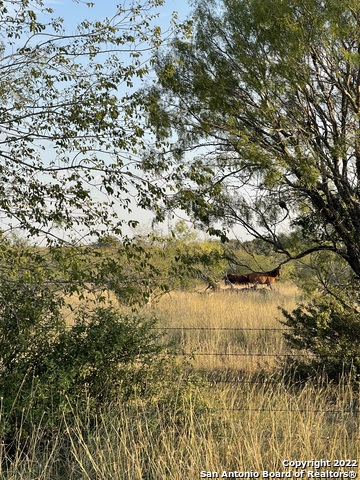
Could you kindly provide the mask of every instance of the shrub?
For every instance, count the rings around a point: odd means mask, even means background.
[[[309,304],[303,304],[290,313],[282,309],[286,320],[282,323],[291,328],[290,333],[286,333],[285,336],[290,346],[294,349],[310,353],[311,358],[293,361],[291,370],[295,368],[302,377],[321,373],[333,380],[339,380],[343,374],[348,375],[359,382],[360,375],[360,314],[357,289],[352,288],[346,291],[333,292],[312,300]]]
[[[33,429],[40,425],[50,434],[57,429],[63,418],[70,422],[74,406],[88,418],[101,406],[116,400],[125,402],[134,397],[155,395],[160,388],[163,377],[169,371],[169,361],[161,353],[154,319],[143,318],[137,314],[122,315],[112,308],[97,308],[92,312],[80,311],[75,318],[74,325],[68,329],[61,313],[62,302],[45,282],[27,283],[23,281],[2,282],[0,292],[0,388],[2,400],[1,410],[0,435],[10,452],[18,447],[18,441],[14,443],[14,439],[19,439],[25,444]]]

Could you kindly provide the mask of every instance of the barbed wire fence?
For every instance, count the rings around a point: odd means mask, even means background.
[[[360,396],[359,401],[356,406],[352,406],[346,409],[342,408],[337,408],[321,409],[315,408],[311,409],[295,408],[250,408],[245,406],[228,408],[221,408],[220,411],[247,412],[257,412],[268,413],[272,412],[281,413],[307,413],[341,415],[346,415],[354,417],[359,416],[359,408]],[[176,351],[171,355],[193,358],[199,356],[232,357],[269,358],[315,358],[317,355],[310,353],[299,353],[293,352],[285,353],[281,352],[273,353],[245,352],[210,352],[192,351],[190,352]],[[196,327],[180,326],[178,327],[157,327],[157,330],[165,332],[194,332],[198,331],[203,332],[276,332],[283,333],[290,330],[286,328],[258,327]],[[272,384],[279,385],[279,379],[264,378],[262,375],[261,378],[248,378],[244,375],[240,375],[235,378],[217,378],[207,379],[207,382],[214,385],[219,384],[246,385],[252,385],[263,384],[270,385]],[[360,442],[360,422],[359,424],[359,437],[354,438]]]

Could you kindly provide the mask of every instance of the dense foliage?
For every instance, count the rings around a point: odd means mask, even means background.
[[[65,416],[71,424],[72,411],[75,407],[79,415],[94,415],[98,407],[114,400],[127,401],[135,396],[149,398],[157,392],[169,366],[162,358],[154,319],[119,312],[110,307],[97,307],[93,310],[79,310],[75,312],[71,324],[66,323],[63,310],[64,302],[42,276],[29,279],[26,269],[13,280],[1,280],[0,297],[0,372],[1,410],[0,434],[5,444],[11,447],[14,437],[24,441],[40,424],[45,431],[50,432],[58,428]]]
[[[360,213],[359,209],[360,153],[358,134],[360,70],[359,43],[360,8],[357,0],[335,1],[230,0],[214,1],[196,0],[194,4],[194,33],[191,40],[179,38],[156,58],[157,83],[147,92],[149,119],[157,128],[159,138],[166,138],[170,143],[169,151],[150,152],[149,159],[157,158],[159,169],[166,171],[172,163],[169,181],[175,184],[175,194],[169,195],[167,206],[183,207],[202,226],[213,232],[232,226],[240,226],[253,236],[262,238],[289,259],[303,257],[306,253],[322,250],[333,252],[345,260],[356,275],[360,276]],[[281,232],[289,228],[303,236],[304,243],[291,246],[282,243]]]
[[[291,327],[291,331],[285,335],[290,346],[296,350],[310,354],[308,358],[302,358],[291,362],[290,372],[294,372],[303,379],[310,376],[323,375],[328,378],[337,381],[346,376],[355,382],[360,382],[360,313],[357,307],[359,303],[359,292],[357,287],[350,292],[346,292],[336,289],[329,295],[322,296],[314,299],[309,303],[301,305],[290,313],[282,310],[285,317],[284,325]]]

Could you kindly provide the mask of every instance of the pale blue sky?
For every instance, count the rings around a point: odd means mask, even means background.
[[[54,10],[53,17],[61,17],[65,20],[63,26],[70,34],[75,33],[76,27],[82,20],[101,20],[105,18],[110,18],[116,13],[116,5],[122,4],[125,8],[131,4],[131,0],[93,0],[94,7],[87,7],[84,2],[80,3],[74,0],[45,0],[46,6],[50,7]],[[169,27],[173,12],[176,11],[180,20],[184,20],[190,12],[190,8],[186,0],[166,0],[165,4],[157,9],[159,16],[155,19],[153,23],[160,26],[164,33]],[[139,220],[145,230],[150,230],[151,226],[152,214],[133,206],[133,211],[130,215],[123,212],[119,215],[123,218]],[[166,229],[166,225],[162,226]],[[128,233],[125,228],[125,233]]]
[[[88,0],[95,4],[90,8],[84,5],[85,1],[79,2],[75,0],[45,0],[45,5],[54,9],[54,17],[61,16],[64,20],[64,27],[68,30],[70,34],[75,33],[76,27],[82,20],[101,20],[105,18],[110,18],[116,13],[116,4],[121,4],[127,6],[131,4],[131,0]],[[187,16],[191,13],[191,8],[187,0],[166,0],[163,6],[158,7],[159,17],[154,20],[154,24],[159,25],[164,33],[169,28],[173,12],[177,12],[179,20],[185,20]],[[133,206],[133,212],[128,215],[122,212],[121,217],[140,221],[143,229],[150,230],[151,226],[152,214]],[[241,236],[246,237],[245,232],[241,231]],[[167,230],[168,225],[163,225],[164,230]],[[180,220],[182,217],[181,212],[178,212]],[[174,224],[174,220],[170,223]]]
[[[79,2],[75,0],[45,0],[46,6],[53,8],[55,14],[64,18],[66,27],[75,28],[77,23],[84,19],[91,20],[100,20],[103,18],[113,16],[116,11],[116,5],[121,4],[130,5],[130,0],[88,0],[95,5],[91,8],[84,5],[85,1]],[[158,23],[165,28],[169,24],[173,10],[179,13],[179,18],[184,19],[191,10],[186,0],[166,0],[162,7],[158,7],[159,15]]]

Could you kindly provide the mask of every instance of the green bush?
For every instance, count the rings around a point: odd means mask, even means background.
[[[74,325],[68,328],[61,313],[62,302],[45,282],[28,283],[20,281],[1,281],[0,296],[0,378],[1,408],[0,437],[10,450],[18,447],[19,438],[24,444],[38,425],[50,434],[57,429],[64,418],[70,424],[74,406],[88,418],[96,414],[97,409],[114,401],[128,401],[132,398],[149,397],[161,390],[163,377],[169,374],[169,359],[162,354],[154,319],[143,318],[136,313],[123,315],[111,308],[97,308],[91,312],[81,311],[75,316]]]
[[[301,305],[291,313],[281,309],[286,319],[283,323],[291,329],[285,336],[291,348],[310,354],[308,358],[304,357],[291,363],[291,371],[295,369],[300,376],[323,375],[330,379],[338,381],[344,375],[349,376],[356,381],[360,381],[360,314],[358,297],[359,297],[358,289],[354,287],[345,291],[335,291],[312,300],[310,303]]]

